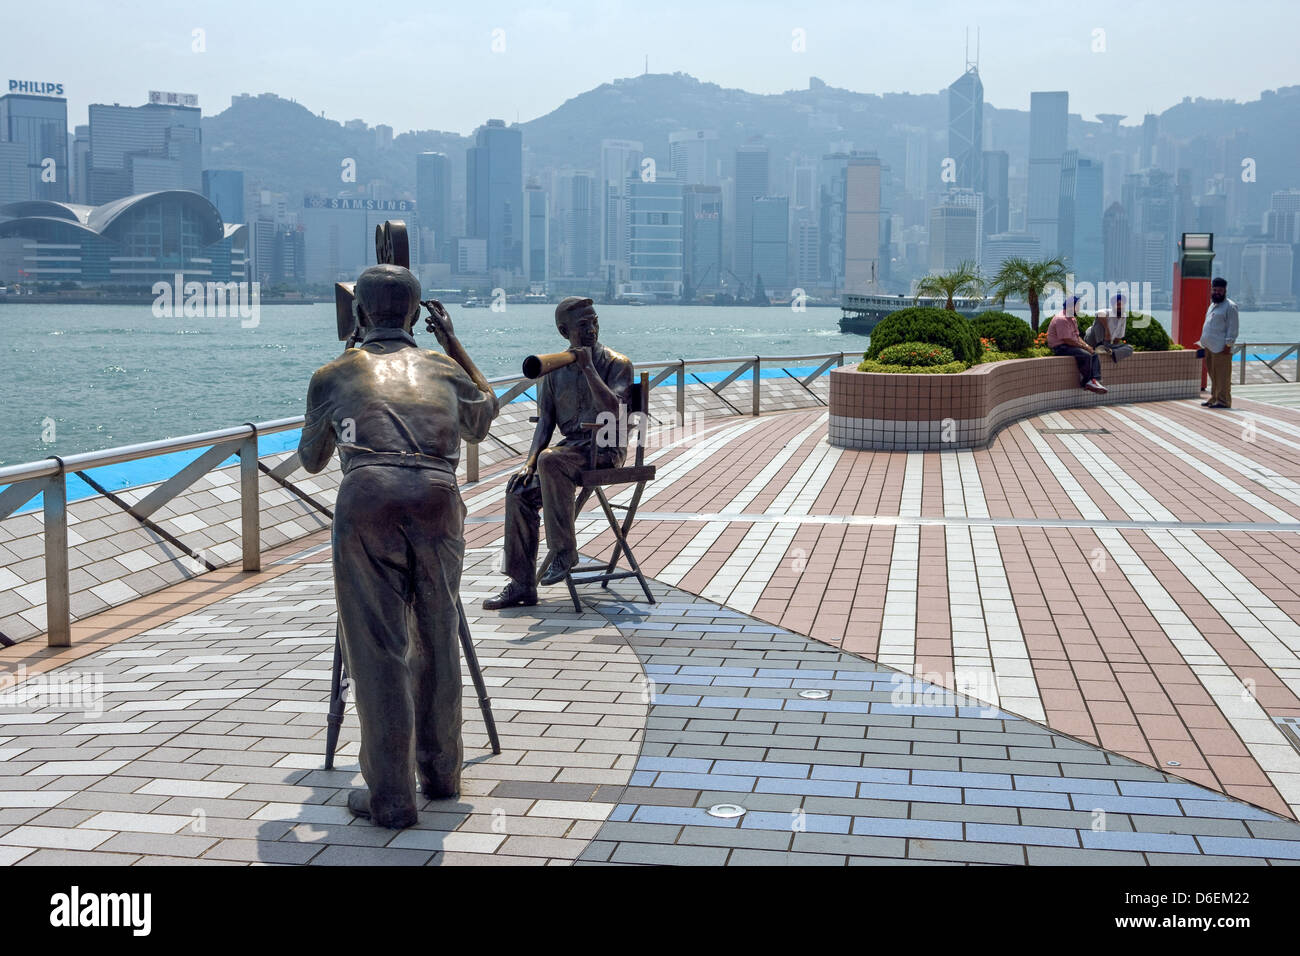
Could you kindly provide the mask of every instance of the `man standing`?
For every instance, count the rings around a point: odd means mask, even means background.
[[[1211,303],[1207,310],[1200,341],[1203,350],[1206,370],[1211,382],[1211,397],[1201,405],[1208,408],[1231,408],[1231,379],[1232,349],[1239,332],[1239,316],[1237,304],[1226,297],[1227,281],[1219,277],[1212,280]]]
[[[1061,312],[1052,317],[1048,327],[1047,345],[1056,355],[1073,357],[1077,364],[1082,388],[1100,394],[1108,391],[1100,382],[1100,361],[1094,349],[1081,337],[1075,313],[1080,296],[1067,297]]]
[[[596,431],[583,429],[583,424],[597,422],[602,412],[616,417],[634,377],[630,359],[598,343],[598,318],[591,298],[567,297],[556,306],[555,319],[559,333],[568,339],[577,360],[544,376],[538,386],[538,419],[528,458],[523,468],[507,481],[504,570],[510,581],[501,593],[482,602],[486,610],[537,604],[535,581],[540,508],[544,514],[547,541],[555,556],[540,583],[545,587],[560,582],[578,562],[574,507],[579,473],[590,466],[591,443],[596,440]],[[625,435],[619,434],[616,445],[596,448],[597,468],[620,467],[626,454]],[[559,446],[547,447],[557,426],[564,437]]]
[[[382,265],[366,269],[355,286],[361,343],[315,373],[308,389],[307,412],[298,452],[306,471],[320,472],[337,446],[344,475],[338,491],[332,537],[335,590],[344,654],[354,686],[361,735],[360,768],[368,789],[349,792],[348,809],[382,827],[401,828],[416,823],[415,778],[428,798],[440,799],[458,795],[462,760],[459,586],[464,554],[463,525],[465,510],[455,479],[460,440],[480,441],[498,412],[496,395],[465,352],[440,306],[435,333],[444,349],[459,360],[417,347],[410,331],[420,306],[420,282],[402,266]]]

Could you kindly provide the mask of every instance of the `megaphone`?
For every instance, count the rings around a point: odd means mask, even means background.
[[[528,356],[523,362],[522,371],[525,377],[531,379],[538,379],[558,369],[569,365],[577,361],[577,354],[571,350],[562,352]]]

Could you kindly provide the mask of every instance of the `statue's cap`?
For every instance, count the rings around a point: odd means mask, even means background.
[[[587,297],[569,296],[560,301],[557,305],[555,311],[555,318],[557,323],[563,319],[569,311],[581,307],[589,306],[594,304],[594,300]]]

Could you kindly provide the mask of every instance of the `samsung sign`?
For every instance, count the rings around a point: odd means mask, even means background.
[[[11,93],[56,96],[62,96],[64,92],[63,84],[54,82],[28,81],[9,79],[8,84],[8,92]]]
[[[384,200],[353,198],[332,198],[308,197],[304,199],[304,209],[352,210],[386,212],[402,212],[413,211],[416,205],[414,200]]]

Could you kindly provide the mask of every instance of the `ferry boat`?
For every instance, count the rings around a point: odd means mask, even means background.
[[[484,303],[478,299],[476,295],[471,295],[464,300],[461,304],[461,308],[465,309],[476,308],[480,308],[484,307]]]
[[[947,299],[940,297],[915,297],[903,294],[891,295],[872,293],[843,293],[841,301],[842,314],[838,324],[842,333],[868,335],[879,321],[892,312],[913,306],[945,308]],[[976,296],[955,297],[954,302],[957,312],[969,318],[982,311],[986,311],[997,307],[996,301]]]

